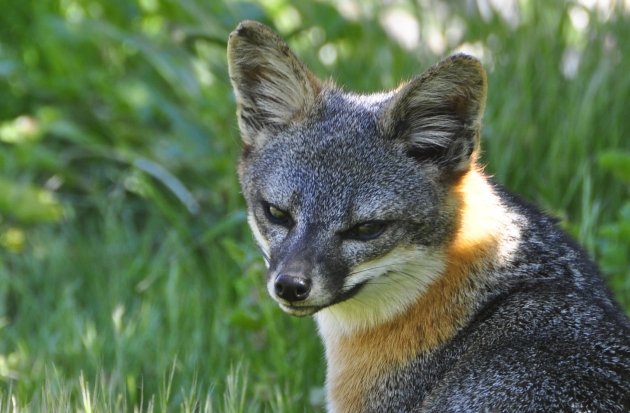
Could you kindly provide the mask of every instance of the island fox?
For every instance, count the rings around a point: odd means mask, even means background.
[[[238,122],[244,145],[238,171],[248,210],[248,221],[268,267],[267,291],[285,312],[296,316],[314,315],[325,349],[327,364],[327,403],[329,412],[427,412],[630,411],[630,323],[614,302],[589,257],[544,214],[498,185],[484,173],[478,161],[480,126],[486,95],[486,75],[478,59],[462,54],[452,55],[394,91],[369,95],[349,93],[313,75],[274,32],[260,23],[245,20],[230,35],[228,46],[229,72],[237,103]]]

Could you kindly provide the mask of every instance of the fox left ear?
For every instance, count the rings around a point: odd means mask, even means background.
[[[420,76],[396,91],[391,101],[384,109],[381,120],[386,135],[398,139],[404,139],[410,154],[416,158],[435,162],[449,174],[459,174],[468,170],[473,162],[475,154],[479,146],[479,135],[481,120],[485,104],[487,85],[485,71],[478,60],[468,55],[458,54],[443,60]]]
[[[230,35],[228,43],[228,55],[229,73],[236,97],[238,122],[245,145],[260,146],[277,129],[303,118],[314,105],[321,88],[320,82],[290,50],[286,43],[270,29],[263,24],[253,21],[242,21]]]

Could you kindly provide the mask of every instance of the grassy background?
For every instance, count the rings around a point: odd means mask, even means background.
[[[316,73],[358,91],[386,89],[421,72],[441,56],[464,48],[482,58],[489,73],[489,95],[484,128],[484,160],[491,175],[552,213],[598,259],[618,299],[630,310],[630,119],[627,108],[630,96],[630,6],[602,7],[586,2],[513,1],[498,11],[483,0],[458,7],[439,1],[335,1],[295,2],[276,0],[253,2],[194,0],[31,0],[16,2],[0,0],[0,203],[0,411],[16,411],[322,411],[323,353],[312,321],[284,316],[266,296],[262,281],[264,270],[248,231],[234,170],[240,146],[225,58],[225,41],[239,20],[252,17],[274,26]]]

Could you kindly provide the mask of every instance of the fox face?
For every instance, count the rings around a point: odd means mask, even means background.
[[[404,269],[405,255],[431,254],[435,247],[444,243],[444,229],[436,230],[427,225],[449,219],[440,208],[445,196],[432,179],[401,181],[397,176],[425,176],[422,165],[404,155],[404,149],[387,141],[379,134],[374,114],[364,110],[357,114],[356,109],[340,114],[338,108],[323,108],[323,116],[308,126],[292,128],[279,132],[260,150],[253,150],[242,160],[241,179],[249,208],[249,222],[269,263],[267,289],[285,311],[297,315],[304,315],[363,294],[370,283]],[[395,248],[397,258],[388,263],[382,262]],[[344,107],[352,103],[340,101],[333,104]],[[326,111],[334,112],[335,116],[328,121]]]
[[[248,211],[248,221],[268,266],[267,291],[286,313],[300,316],[327,312],[350,321],[359,327],[381,322],[401,311],[421,294],[446,265],[446,249],[457,227],[459,203],[455,188],[459,178],[474,167],[479,144],[479,128],[485,100],[486,84],[485,74],[478,61],[466,55],[454,55],[394,91],[370,95],[349,94],[328,82],[320,81],[301,63],[278,36],[260,23],[242,22],[230,36],[228,47],[229,72],[236,96],[238,120],[244,146],[238,172]]]

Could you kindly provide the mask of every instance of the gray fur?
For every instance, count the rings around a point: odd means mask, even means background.
[[[495,271],[511,281],[507,285],[495,285],[487,292],[474,319],[450,342],[446,343],[433,353],[419,357],[402,370],[384,380],[372,392],[369,411],[450,412],[476,411],[485,412],[566,412],[630,412],[630,328],[626,318],[612,301],[595,268],[582,251],[557,229],[552,221],[510,194],[503,192],[511,207],[528,216],[530,220],[525,229],[525,238],[521,245],[521,259]],[[392,389],[414,389],[406,394],[398,394]]]
[[[269,266],[268,289],[285,311],[295,315],[324,314],[349,305],[388,306],[397,311],[379,313],[356,329],[374,328],[404,312],[413,300],[420,300],[449,263],[445,255],[464,226],[459,216],[466,203],[455,196],[457,183],[474,169],[479,146],[479,131],[486,93],[485,73],[476,59],[462,55],[451,56],[396,91],[370,96],[354,95],[315,78],[271,30],[255,22],[243,22],[229,37],[230,76],[235,90],[244,148],[238,172],[252,227]],[[415,342],[419,350],[400,365],[377,366],[380,373],[361,382],[363,399],[352,407],[364,412],[557,411],[630,412],[630,323],[611,298],[593,263],[549,218],[483,176],[500,217],[487,226],[496,225],[497,252],[471,267],[455,301],[466,309],[455,323],[455,333],[428,349]],[[279,297],[273,281],[281,274],[307,281],[312,287],[307,298],[293,301]],[[383,231],[371,240],[358,240],[349,235],[357,225],[367,222],[385,222]],[[389,256],[407,260],[382,270],[371,268],[371,277],[359,278],[363,263],[381,262]],[[288,214],[288,224],[278,224],[269,215],[268,204]],[[329,355],[337,351],[327,332],[323,318],[318,319]],[[419,284],[409,292],[396,290],[392,280]],[[341,411],[343,404],[331,398],[328,409]],[[353,276],[362,282],[354,288],[347,283]],[[329,362],[329,387],[336,367]],[[355,334],[351,327],[337,334]],[[383,297],[373,296],[381,288]]]

